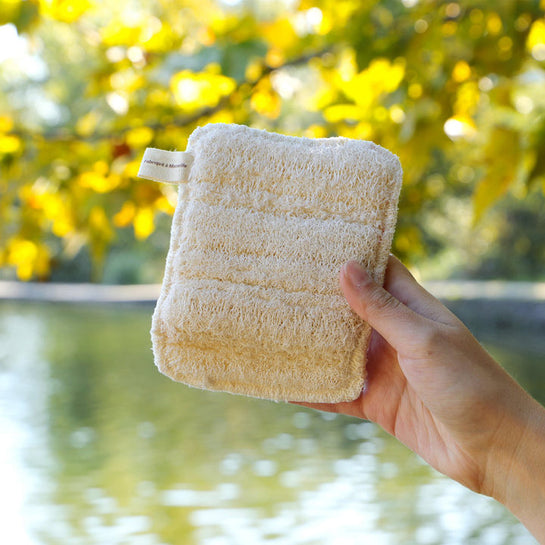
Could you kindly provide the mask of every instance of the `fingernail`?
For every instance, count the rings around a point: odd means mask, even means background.
[[[365,283],[369,278],[369,276],[367,272],[360,264],[355,261],[348,261],[344,266],[344,273],[349,282],[356,287],[358,287]]]

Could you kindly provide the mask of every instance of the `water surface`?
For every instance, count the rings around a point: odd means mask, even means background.
[[[287,545],[480,544],[530,545],[537,543],[503,507],[443,477],[375,425],[352,418],[315,412],[295,406],[196,390],[175,383],[158,373],[153,364],[149,338],[150,307],[96,306],[1,303],[0,308],[0,504],[4,542],[16,545],[68,544],[187,545],[244,545],[277,544]],[[541,402],[545,401],[545,368],[542,364],[543,349],[509,336],[510,345],[488,338],[487,347]]]

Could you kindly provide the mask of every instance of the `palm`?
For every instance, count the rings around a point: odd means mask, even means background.
[[[354,415],[371,420],[393,435],[440,471],[449,474],[473,488],[477,483],[468,482],[467,476],[471,475],[478,480],[477,465],[459,446],[451,431],[432,413],[408,381],[399,365],[397,352],[377,333],[373,331],[368,354],[368,385],[365,392],[352,403],[355,410]]]
[[[494,385],[503,384],[506,389],[512,388],[512,381],[479,344],[460,321],[417,283],[404,266],[394,257],[390,256],[383,289],[370,282],[358,288],[341,272],[341,286],[347,301],[355,312],[374,327],[367,352],[367,379],[363,393],[354,401],[331,404],[303,404],[320,410],[342,413],[370,420],[378,424],[439,470],[475,490],[482,488],[482,471],[498,438],[501,423],[497,419],[498,410],[485,410],[497,406],[504,393]],[[362,289],[368,298],[362,297]]]
[[[479,485],[478,464],[458,446],[455,437],[429,409],[408,381],[399,364],[398,353],[374,330],[371,336],[367,357],[367,376],[365,389],[355,401],[332,404],[306,404],[321,410],[346,414],[370,420],[376,423],[422,457],[441,472],[448,474],[471,488],[476,489]]]
[[[332,404],[302,403],[315,409],[347,414],[376,422],[440,471],[478,492],[497,498],[521,516],[521,521],[545,542],[542,509],[545,489],[539,477],[543,472],[542,440],[545,435],[545,414],[540,406],[496,363],[458,319],[436,299],[423,289],[397,259],[390,255],[383,288],[355,262],[350,262],[341,269],[340,284],[347,301],[353,311],[373,328],[367,352],[367,378],[363,392],[355,401]]]

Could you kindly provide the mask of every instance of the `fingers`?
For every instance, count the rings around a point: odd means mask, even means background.
[[[430,323],[428,319],[412,309],[385,289],[378,285],[357,262],[352,261],[345,264],[341,270],[340,279],[341,287],[348,302],[354,311],[384,338],[398,352],[405,351],[415,344],[415,340],[422,337],[425,332],[430,329]],[[393,288],[394,293],[401,293],[407,303],[413,303],[423,296],[413,284],[418,284],[403,266],[399,267],[397,263],[392,261],[393,268],[389,272],[389,287]]]
[[[445,306],[424,288],[419,284],[407,268],[403,265],[401,261],[394,256],[390,254],[386,271],[384,283],[384,288],[397,299],[414,311],[432,320],[453,325],[459,322],[455,315],[448,310]]]

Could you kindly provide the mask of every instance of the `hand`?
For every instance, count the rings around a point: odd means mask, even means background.
[[[376,284],[358,263],[350,262],[343,266],[340,275],[341,288],[351,308],[373,328],[367,355],[367,375],[365,389],[356,401],[333,404],[302,404],[320,410],[342,413],[368,419],[378,424],[401,441],[437,469],[475,491],[492,496],[506,504],[535,534],[545,540],[545,410],[526,393],[493,359],[454,315],[418,283],[400,261],[390,255],[383,288]],[[537,512],[541,521],[533,522],[520,514],[524,497],[528,492],[525,474],[541,469],[542,478],[533,498],[533,512]],[[533,471],[528,467],[530,452],[532,456]],[[536,444],[540,454],[535,456]]]

